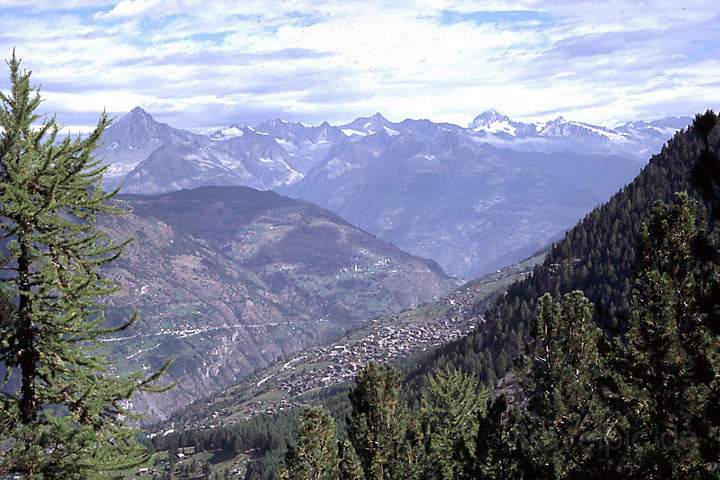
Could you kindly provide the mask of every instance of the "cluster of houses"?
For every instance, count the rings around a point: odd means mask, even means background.
[[[356,341],[336,344],[328,347],[315,349],[306,355],[304,361],[293,364],[289,370],[279,373],[276,380],[266,382],[266,387],[284,392],[290,398],[298,396],[315,389],[341,383],[351,379],[370,362],[386,362],[454,340],[470,331],[474,325],[449,320],[419,324],[412,324],[396,326],[391,324],[373,324],[369,333]]]
[[[370,362],[388,362],[447,343],[467,334],[475,328],[479,319],[462,314],[467,310],[465,295],[452,295],[444,299],[448,310],[437,317],[431,316],[420,322],[383,322],[375,320],[368,325],[364,335],[349,339],[324,347],[314,348],[288,361],[276,371],[264,377],[256,383],[252,401],[246,403],[238,410],[237,405],[225,408],[220,406],[202,425],[192,425],[196,428],[213,428],[234,423],[262,414],[273,414],[303,405],[303,395],[314,390],[349,381]]]
[[[447,343],[466,335],[485,320],[475,314],[475,306],[478,299],[487,298],[491,289],[484,282],[470,282],[435,304],[432,310],[416,310],[417,314],[405,315],[370,321],[360,332],[356,332],[333,344],[308,350],[267,372],[243,391],[250,394],[251,399],[243,401],[223,401],[219,404],[209,399],[208,407],[215,410],[207,417],[200,418],[183,426],[187,428],[210,429],[232,424],[263,414],[273,414],[303,406],[308,394],[319,389],[350,381],[370,362],[387,363]]]

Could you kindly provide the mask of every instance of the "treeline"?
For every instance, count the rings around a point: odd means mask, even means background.
[[[288,480],[323,479],[364,480],[425,479],[590,479],[594,478],[683,479],[720,478],[720,259],[714,226],[720,215],[720,160],[711,148],[710,139],[718,117],[709,112],[696,118],[693,133],[699,137],[701,149],[689,173],[702,204],[681,191],[668,202],[655,202],[645,222],[639,222],[629,280],[614,284],[615,289],[590,289],[601,296],[597,307],[579,290],[560,295],[563,274],[552,293],[542,294],[529,316],[526,333],[511,362],[511,400],[504,394],[490,396],[473,372],[445,366],[426,375],[419,402],[410,402],[403,393],[401,373],[389,366],[371,365],[359,374],[349,394],[351,407],[346,434],[339,433],[331,414],[319,406],[307,408],[297,419],[297,443],[288,450],[279,477]],[[611,309],[604,302],[628,287],[621,308]],[[605,260],[626,256],[607,245]],[[552,252],[556,258],[570,252],[561,244]],[[613,270],[603,267],[594,273],[609,278]]]

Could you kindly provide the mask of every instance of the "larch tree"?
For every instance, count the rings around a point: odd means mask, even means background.
[[[401,377],[398,371],[389,366],[371,363],[360,372],[356,378],[356,384],[349,393],[352,409],[352,413],[348,420],[348,435],[360,459],[367,480],[383,480],[403,478],[409,473],[405,459],[407,452],[406,440],[408,421],[407,405],[401,390]]]
[[[285,465],[279,475],[282,480],[339,480],[339,466],[338,443],[335,422],[327,410],[319,406],[311,406],[304,410],[298,418],[297,445],[288,449],[285,460]]]
[[[136,431],[126,426],[126,418],[134,416],[127,410],[127,401],[137,391],[158,391],[162,388],[156,382],[164,369],[148,376],[142,373],[118,374],[102,347],[100,338],[131,326],[134,317],[120,325],[108,326],[100,301],[117,289],[100,268],[120,256],[126,243],[115,243],[97,227],[97,215],[116,215],[122,212],[109,203],[114,194],[102,190],[103,165],[92,155],[110,121],[103,113],[95,129],[85,137],[59,139],[61,127],[54,118],[36,113],[41,101],[40,93],[30,85],[30,72],[22,71],[15,53],[10,61],[10,92],[0,94],[0,234],[2,238],[3,293],[8,303],[0,324],[0,355],[6,375],[0,402],[0,474],[15,474],[25,478],[100,478],[110,470],[135,465],[147,459],[145,450],[136,440]]]
[[[423,455],[422,460],[423,478],[433,478],[451,480],[464,478],[465,466],[473,461],[478,425],[478,418],[486,406],[488,395],[487,389],[478,387],[478,381],[455,368],[446,366],[435,370],[428,375],[427,385],[421,396],[418,412],[419,422],[422,433],[423,443],[422,447]]]

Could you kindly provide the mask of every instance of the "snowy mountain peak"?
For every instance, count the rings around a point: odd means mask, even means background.
[[[485,132],[493,134],[502,134],[514,136],[518,135],[518,123],[512,121],[508,116],[504,115],[493,109],[490,109],[475,117],[468,127],[471,129],[478,132]]]
[[[340,127],[348,135],[363,135],[375,133],[383,127],[388,127],[392,128],[394,124],[377,111],[376,113],[368,117],[360,117],[349,123]]]
[[[569,139],[593,139],[608,142],[621,143],[626,140],[623,134],[611,129],[582,122],[567,120],[561,116],[556,118],[538,126],[538,136],[546,138]]]
[[[246,127],[240,126],[234,124],[226,128],[217,130],[209,134],[209,138],[213,140],[224,140],[229,138],[240,137],[244,135],[244,131]]]
[[[550,151],[561,149],[577,149],[583,152],[596,152],[626,154],[642,159],[652,153],[678,130],[683,128],[693,121],[690,117],[669,117],[660,120],[631,122],[612,128],[571,120],[562,115],[550,120],[528,123],[515,121],[495,110],[489,110],[477,116],[470,124],[469,128],[489,143],[496,142],[506,147],[511,141],[520,148],[532,148]]]
[[[470,125],[470,128],[475,128],[493,123],[493,122],[506,121],[510,121],[509,117],[506,116],[494,109],[490,109],[476,116]]]

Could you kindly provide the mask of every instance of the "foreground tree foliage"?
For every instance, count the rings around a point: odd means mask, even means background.
[[[519,409],[509,409],[505,395],[500,395],[489,403],[484,413],[479,416],[479,426],[476,438],[474,462],[465,465],[466,477],[478,480],[510,480],[522,478],[525,464],[526,446],[522,434],[522,416]]]
[[[361,480],[364,478],[364,474],[361,462],[351,442],[347,438],[340,444],[339,476],[339,480]]]
[[[547,293],[540,299],[537,317],[531,323],[530,338],[526,352],[519,362],[518,376],[523,386],[526,400],[524,430],[526,453],[531,459],[527,464],[535,466],[531,469],[533,478],[576,478],[593,467],[595,449],[603,447],[604,439],[601,432],[608,418],[600,398],[599,380],[604,368],[599,349],[601,331],[593,322],[592,305],[579,290],[565,295],[561,301],[556,301]]]
[[[639,266],[633,298],[631,320],[610,397],[623,426],[623,434],[619,440],[628,444],[621,451],[627,455],[620,473],[629,478],[696,478],[708,475],[718,466],[720,433],[717,422],[720,373],[720,336],[712,324],[712,302],[703,301],[706,293],[718,279],[716,247],[707,245],[708,240],[697,222],[697,205],[681,192],[673,205],[658,204],[653,217],[642,229]]]
[[[466,465],[472,463],[475,455],[475,440],[478,428],[478,418],[484,416],[488,397],[487,390],[479,386],[477,380],[454,368],[446,366],[431,373],[428,378],[427,385],[422,394],[417,414],[422,432],[422,478],[430,478],[457,479],[466,478]]]
[[[96,127],[86,138],[58,138],[60,125],[53,119],[35,113],[41,101],[40,94],[30,86],[30,73],[21,71],[20,62],[14,55],[9,63],[11,86],[9,94],[0,94],[0,224],[3,248],[3,290],[5,302],[0,329],[0,355],[5,373],[0,398],[0,475],[13,474],[26,478],[101,478],[106,471],[138,464],[148,457],[136,440],[136,432],[123,424],[129,415],[125,402],[137,391],[158,391],[156,381],[162,372],[147,376],[141,373],[123,376],[116,373],[101,348],[100,337],[129,327],[134,319],[122,325],[111,327],[105,325],[101,299],[115,291],[113,283],[103,276],[100,267],[118,257],[125,245],[113,243],[95,224],[97,214],[113,215],[121,212],[107,203],[113,197],[100,188],[104,169],[91,155],[109,122],[104,114]]]
[[[334,420],[324,408],[317,406],[313,406],[305,410],[298,419],[297,447],[289,448],[286,456],[285,467],[280,473],[280,479],[302,479],[337,480],[339,475],[339,463],[337,434]],[[350,451],[344,455],[353,455]]]
[[[408,472],[409,465],[403,465],[402,460],[405,456],[407,448],[406,437],[409,419],[406,403],[401,393],[401,374],[391,367],[371,363],[356,377],[356,386],[349,392],[352,409],[352,414],[348,420],[348,435],[361,461],[365,475],[368,480],[402,479]]]

